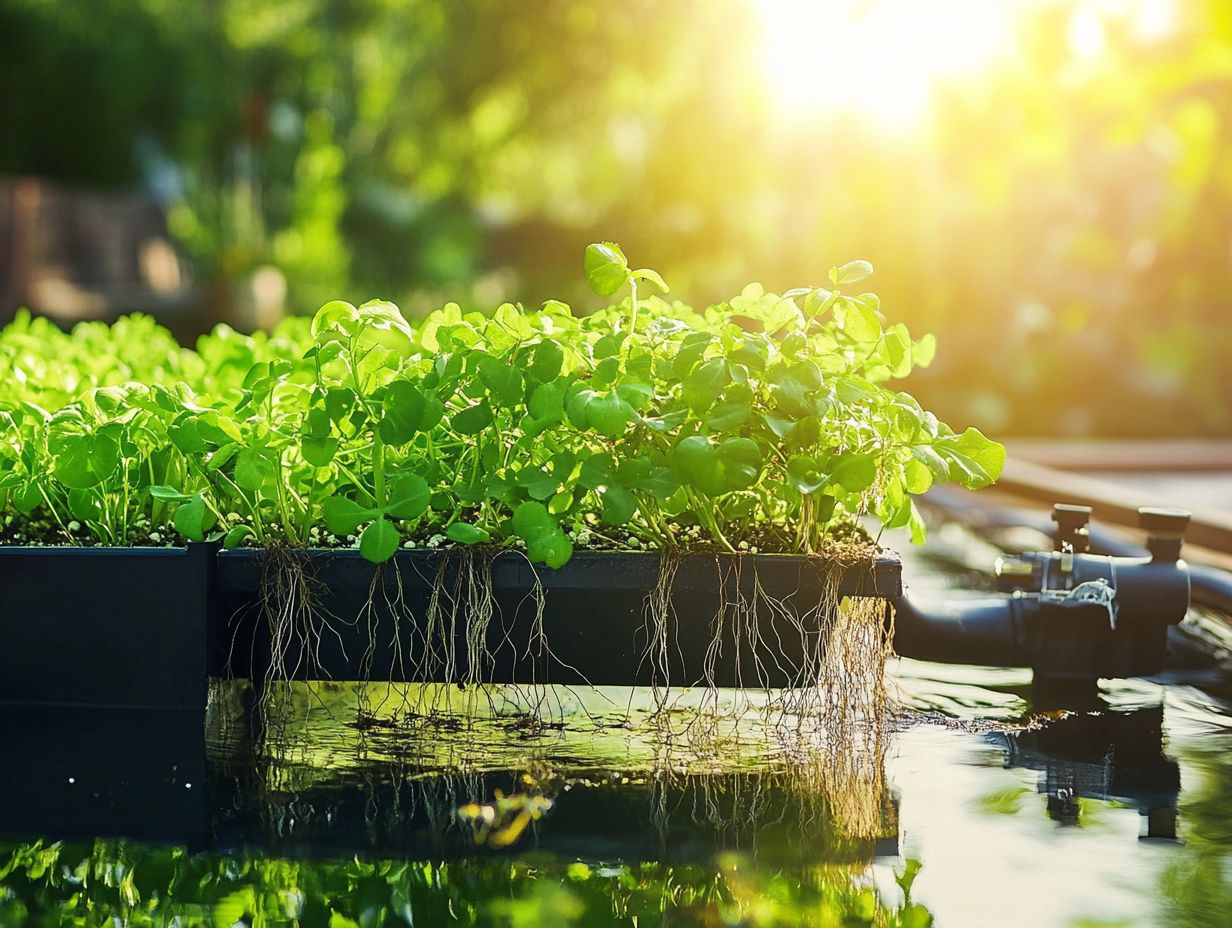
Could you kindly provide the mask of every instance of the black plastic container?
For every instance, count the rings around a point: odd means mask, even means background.
[[[215,545],[201,544],[180,548],[110,548],[0,547],[0,704],[20,704],[131,708],[202,709],[206,700],[208,656],[213,649]]]
[[[309,550],[295,555],[317,594],[314,619],[283,624],[281,638],[271,640],[269,555],[260,549],[219,552],[220,643],[212,665],[215,673],[264,680],[273,661],[273,678],[396,681],[648,685],[664,683],[663,662],[672,685],[780,687],[795,683],[806,656],[824,647],[826,617],[816,611],[828,593],[894,599],[901,595],[901,561],[887,553],[868,564],[845,569],[797,556],[692,554],[680,560],[671,591],[673,615],[658,667],[646,657],[649,642],[645,606],[661,575],[658,553],[577,552],[563,569],[534,568],[520,552],[502,552],[489,557],[493,615],[484,632],[482,667],[468,664],[467,635],[476,635],[477,598],[466,580],[483,574],[479,554],[454,551],[403,550],[379,569],[352,551]],[[434,633],[426,637],[434,588],[459,592],[457,609],[437,608]],[[753,601],[758,590],[764,595],[755,622],[736,619],[732,603]],[[766,596],[804,618],[803,631],[767,606]],[[711,674],[703,667],[715,639],[716,620],[721,627]],[[448,681],[439,680],[440,659],[453,658]],[[438,657],[431,669],[415,659],[431,648]],[[542,638],[537,637],[538,589],[542,591]]]
[[[0,834],[59,839],[113,837],[184,843],[195,849],[205,846],[209,837],[210,815],[204,710],[88,709],[23,705],[0,707],[0,821]]]

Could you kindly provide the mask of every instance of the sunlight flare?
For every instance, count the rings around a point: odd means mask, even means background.
[[[942,79],[978,74],[1013,48],[1014,22],[1022,0],[950,0],[926,3],[913,0],[750,0],[759,18],[767,86],[777,106],[791,117],[853,112],[885,126],[900,126],[915,123],[928,111],[934,87]]]

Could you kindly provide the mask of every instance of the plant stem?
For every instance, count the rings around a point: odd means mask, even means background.
[[[377,507],[382,507],[386,504],[385,467],[384,443],[378,431],[374,432],[373,453],[374,486]]]
[[[628,337],[624,345],[622,353],[623,358],[627,361],[635,335],[638,316],[638,306],[637,287],[636,280],[631,276],[629,280],[631,305],[631,316]]]

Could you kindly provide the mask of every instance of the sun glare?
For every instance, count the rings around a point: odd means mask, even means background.
[[[941,79],[976,75],[1013,48],[1014,22],[1022,0],[751,0],[760,22],[764,60],[769,89],[778,108],[795,117],[853,111],[882,125],[899,126],[914,124],[927,113],[935,84]]]

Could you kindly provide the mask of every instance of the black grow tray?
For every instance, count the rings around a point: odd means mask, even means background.
[[[59,547],[0,547],[0,703],[130,708],[203,709],[206,699],[208,659],[214,643],[213,623],[216,616],[212,594],[216,545],[202,544],[185,548]]]
[[[431,646],[440,655],[451,647],[455,671],[451,681],[626,685],[696,685],[707,681],[719,686],[782,687],[794,682],[807,654],[816,652],[823,622],[813,615],[803,632],[764,606],[759,611],[756,635],[746,626],[738,638],[730,613],[722,622],[721,648],[708,679],[703,666],[722,604],[753,599],[756,586],[800,616],[806,615],[824,598],[827,567],[800,556],[695,554],[682,557],[672,590],[673,616],[666,651],[667,681],[647,658],[646,599],[660,578],[658,553],[578,552],[560,570],[531,565],[522,554],[506,550],[491,557],[491,586],[495,609],[487,630],[482,667],[468,665],[466,643],[473,604],[440,614]],[[379,570],[353,550],[310,549],[302,553],[304,569],[320,592],[319,615],[332,617],[311,631],[312,648],[305,650],[305,630],[294,624],[280,645],[272,645],[260,604],[267,556],[263,550],[227,550],[219,553],[219,599],[226,614],[220,626],[219,672],[263,679],[274,651],[279,651],[276,677],[387,681],[441,683],[414,662],[426,647],[424,633],[434,585],[456,590],[464,559],[457,551],[403,550]],[[846,568],[833,578],[838,595],[894,599],[901,595],[901,561],[886,552],[867,565]],[[542,631],[551,653],[534,646],[537,584],[543,595]],[[387,605],[400,599],[399,610]]]
[[[268,553],[260,548],[220,552],[215,544],[191,544],[185,548],[0,547],[0,704],[186,709],[204,708],[210,675],[267,680],[274,662],[274,678],[430,682],[549,683],[611,685],[692,685],[707,681],[720,686],[779,687],[792,684],[805,655],[824,645],[823,621],[810,620],[803,632],[763,608],[753,635],[747,625],[737,640],[730,617],[722,621],[721,647],[708,678],[703,665],[721,603],[752,598],[755,585],[802,616],[822,600],[828,573],[839,594],[894,599],[901,594],[901,561],[892,553],[837,573],[804,557],[781,555],[687,554],[679,564],[672,591],[674,614],[666,650],[667,680],[644,657],[647,647],[644,601],[659,579],[659,555],[652,553],[578,552],[563,569],[533,568],[518,551],[491,556],[492,620],[487,628],[481,666],[468,666],[465,642],[473,604],[465,600],[433,642],[439,652],[453,648],[456,663],[447,680],[418,664],[434,582],[440,575],[451,589],[467,556],[460,551],[404,550],[379,569],[351,550],[308,550],[295,554],[320,591],[320,614],[332,617],[306,660],[304,628],[297,627],[276,647],[261,599]],[[535,644],[536,586],[543,592],[542,630],[552,654]],[[401,610],[388,608],[401,589]]]

